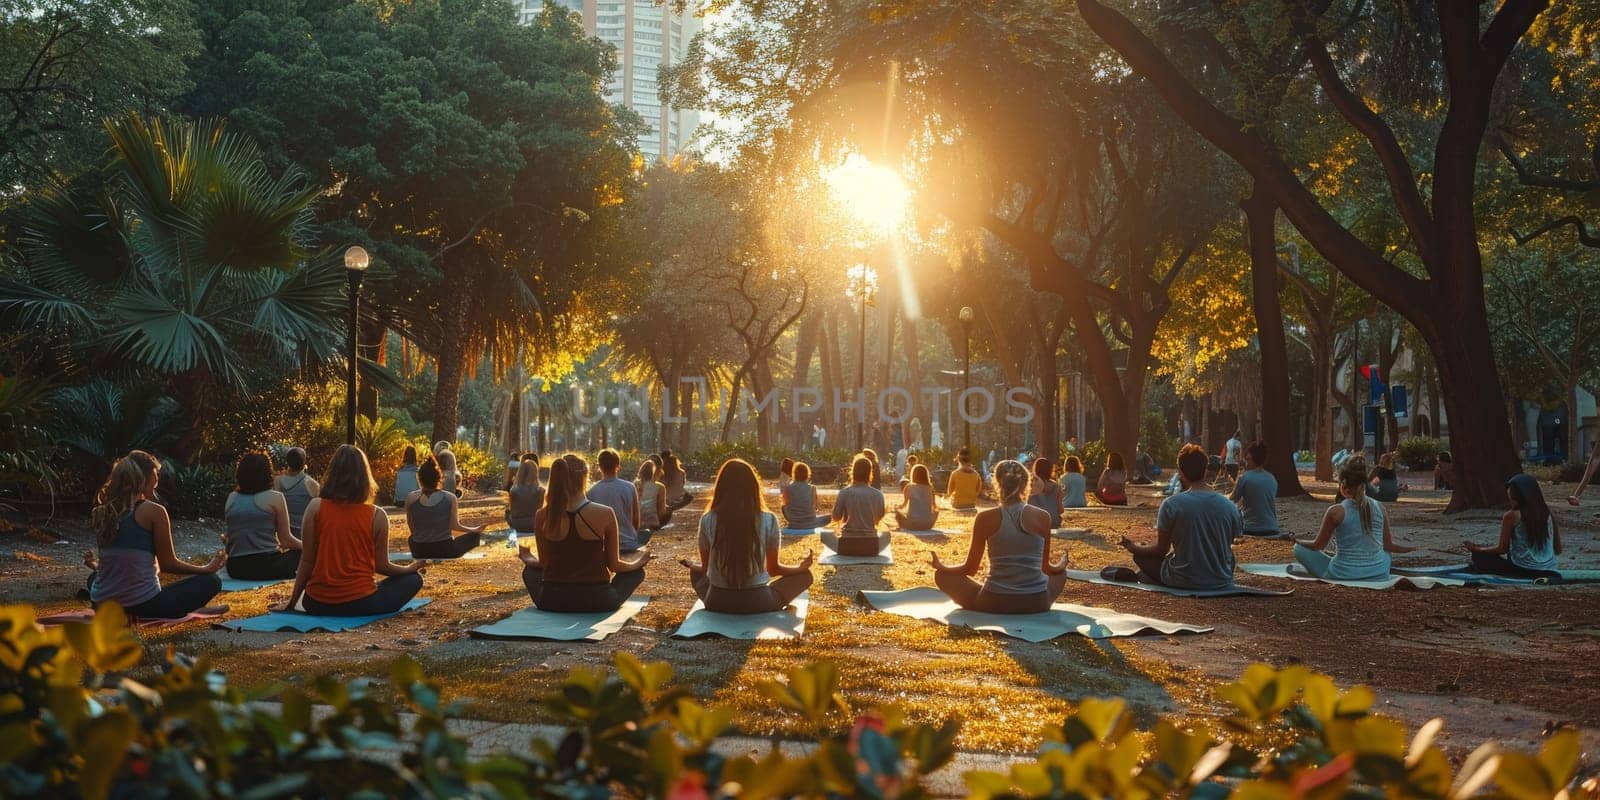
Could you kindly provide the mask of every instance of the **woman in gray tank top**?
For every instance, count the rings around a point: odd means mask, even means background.
[[[1065,552],[1057,563],[1049,561],[1051,529],[1048,512],[1025,503],[1029,482],[1029,471],[1015,460],[1001,461],[994,469],[994,483],[1001,507],[982,511],[975,517],[971,545],[965,563],[946,566],[935,552],[932,556],[936,586],[964,609],[990,613],[1019,614],[1046,612],[1065,586],[1068,556]],[[990,565],[987,580],[981,585],[972,578],[981,566],[986,551]]]
[[[312,498],[318,496],[320,489],[319,483],[306,472],[307,461],[305,449],[294,447],[285,452],[285,473],[277,478],[274,486],[284,497],[288,513],[290,531],[294,537],[300,537],[305,511]]]
[[[482,526],[464,526],[459,522],[457,499],[453,493],[441,490],[441,468],[431,455],[419,466],[418,475],[421,488],[406,499],[405,509],[410,535],[408,545],[414,559],[447,559],[458,558],[479,545]],[[452,533],[458,530],[466,533],[462,536],[453,538]]]
[[[792,469],[792,482],[781,488],[782,510],[786,529],[809,531],[830,525],[831,516],[817,514],[815,509],[816,487],[810,483],[811,473],[809,465],[803,462],[796,462]]]
[[[293,515],[285,494],[272,489],[273,481],[270,457],[265,453],[245,453],[236,465],[236,488],[226,499],[224,513],[228,576],[240,580],[285,580],[294,578],[300,562],[302,543],[291,531]]]

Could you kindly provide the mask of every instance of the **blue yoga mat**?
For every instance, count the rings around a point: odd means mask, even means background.
[[[216,623],[212,626],[219,629],[234,631],[267,632],[313,632],[317,631],[338,632],[361,627],[370,623],[431,604],[431,598],[414,598],[398,611],[390,614],[354,617],[338,616],[320,616],[302,612],[271,612],[260,616]]]

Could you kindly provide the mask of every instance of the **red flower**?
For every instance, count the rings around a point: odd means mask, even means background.
[[[667,800],[709,800],[709,795],[705,788],[706,775],[696,770],[686,770],[669,790],[667,794]]]
[[[870,730],[881,735],[884,731],[884,719],[876,713],[870,712],[859,715],[856,719],[850,735],[848,749],[853,756],[859,753],[859,739],[864,730]]]

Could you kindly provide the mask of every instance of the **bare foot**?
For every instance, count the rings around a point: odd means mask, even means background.
[[[83,554],[83,564],[92,571],[98,571],[98,564],[96,554],[92,551],[85,551]]]
[[[217,615],[226,614],[230,609],[229,605],[225,604],[215,604],[197,609],[195,613],[209,615]]]

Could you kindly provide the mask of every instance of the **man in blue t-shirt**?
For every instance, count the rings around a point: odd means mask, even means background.
[[[1204,480],[1210,458],[1199,446],[1187,445],[1177,458],[1183,490],[1163,501],[1157,515],[1157,540],[1153,543],[1139,543],[1125,537],[1119,542],[1132,556],[1138,571],[1124,567],[1109,567],[1101,573],[1110,580],[1127,581],[1134,580],[1182,588],[1201,589],[1223,588],[1232,584],[1235,561],[1231,546],[1232,540],[1243,532],[1241,513],[1228,498],[1212,490]]]
[[[1275,477],[1265,469],[1266,447],[1263,442],[1257,441],[1250,444],[1245,453],[1247,469],[1238,478],[1230,497],[1239,507],[1242,514],[1244,536],[1275,537],[1279,535],[1278,522],[1275,503],[1278,484]]]
[[[590,487],[586,495],[588,500],[611,507],[616,515],[619,533],[619,552],[624,553],[636,552],[647,543],[651,534],[640,530],[640,510],[636,488],[633,484],[618,477],[621,464],[619,453],[609,448],[599,452],[598,461],[602,474],[602,479]]]

